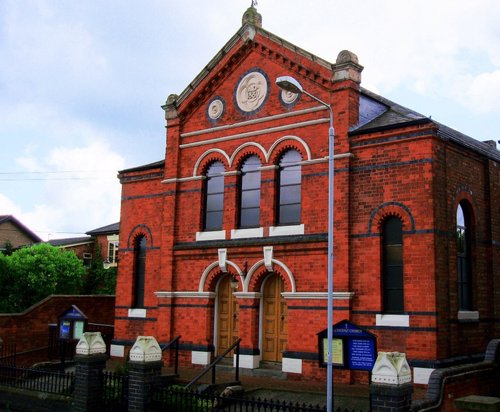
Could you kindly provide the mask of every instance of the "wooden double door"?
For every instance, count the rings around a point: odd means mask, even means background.
[[[286,350],[287,340],[287,305],[281,294],[284,290],[284,281],[278,276],[272,273],[264,282],[262,297],[261,330],[261,349],[262,361],[275,362],[281,362],[282,358],[282,352]],[[238,338],[239,327],[238,323],[239,311],[239,307],[233,294],[234,290],[231,287],[230,277],[226,276],[220,281],[218,291],[217,336],[217,354],[220,355]],[[232,352],[228,355],[232,356]]]

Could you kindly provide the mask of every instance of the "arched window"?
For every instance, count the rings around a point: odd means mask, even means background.
[[[241,169],[239,192],[240,196],[239,221],[239,228],[246,228],[259,227],[260,221],[260,204],[261,182],[261,170],[260,172],[261,163],[258,156],[253,155],[244,160]]]
[[[278,179],[279,188],[277,192],[278,197],[277,204],[277,224],[282,225],[301,224],[301,167],[300,163],[302,159],[300,153],[295,150],[289,150],[284,153],[279,162],[279,175]]]
[[[209,166],[206,173],[204,207],[204,216],[203,229],[208,231],[213,230],[221,230],[223,222],[224,185],[224,177],[222,173],[224,172],[224,166],[220,161],[216,161]]]
[[[146,246],[147,244],[145,236],[140,236],[135,240],[134,249],[134,287],[133,308],[143,308],[144,306],[145,275],[146,263]]]
[[[404,293],[403,270],[403,246],[402,223],[399,218],[393,216],[388,218],[383,222],[382,235],[382,248],[383,262],[382,267],[383,271],[382,276],[383,304],[383,309],[384,313],[400,314],[404,312]]]
[[[459,310],[466,311],[472,310],[472,283],[471,238],[471,220],[468,206],[466,202],[462,202],[457,206],[456,219],[457,245],[457,268],[458,298]]]

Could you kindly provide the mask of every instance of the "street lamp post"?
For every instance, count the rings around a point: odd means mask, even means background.
[[[334,233],[333,223],[334,221],[334,140],[333,111],[331,105],[327,103],[303,89],[302,85],[294,78],[289,76],[281,76],[276,79],[276,84],[283,90],[298,94],[304,94],[328,108],[330,116],[329,135],[328,182],[329,180],[328,197],[328,287],[327,320],[327,340],[328,344],[327,353],[327,411],[331,412],[333,408],[333,370],[332,353],[333,331],[333,261],[334,257],[333,253]]]

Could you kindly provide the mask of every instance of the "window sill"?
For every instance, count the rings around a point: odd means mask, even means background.
[[[458,313],[457,317],[459,322],[478,322],[479,320],[479,312],[477,311],[458,311]]]
[[[269,237],[276,236],[300,235],[304,235],[304,223],[299,225],[277,226],[273,226],[269,227]]]
[[[196,232],[196,241],[201,241],[220,240],[225,240],[226,236],[226,231],[224,230],[220,230],[222,231],[212,231]]]
[[[231,239],[255,238],[257,238],[263,237],[263,229],[264,228],[260,227],[259,228],[239,229],[232,229],[231,232]]]
[[[376,326],[382,326],[403,327],[409,327],[409,315],[400,315],[380,314],[376,314]]]
[[[128,317],[137,318],[146,318],[147,313],[146,310],[146,309],[137,308],[133,308],[135,309],[129,309],[128,312]]]

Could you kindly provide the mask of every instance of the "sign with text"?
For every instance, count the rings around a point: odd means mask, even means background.
[[[337,323],[333,327],[332,352],[332,363],[334,367],[355,370],[362,370],[371,371],[376,359],[376,339],[375,335],[346,320]],[[328,348],[327,329],[318,333],[319,358],[321,367],[326,367],[328,359]]]

